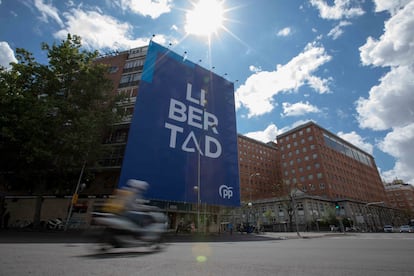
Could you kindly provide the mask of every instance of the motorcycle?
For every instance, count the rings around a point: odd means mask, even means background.
[[[149,247],[156,250],[162,249],[163,245],[163,236],[167,229],[167,221],[166,217],[159,208],[151,206],[145,206],[137,210],[130,210],[126,211],[121,214],[106,212],[92,212],[92,220],[93,230],[89,230],[88,235],[94,242],[97,245],[94,250],[100,252],[109,250],[112,248]]]
[[[58,218],[54,218],[56,219],[50,219],[47,221],[46,228],[50,230],[61,230],[65,227],[64,226],[62,219]]]

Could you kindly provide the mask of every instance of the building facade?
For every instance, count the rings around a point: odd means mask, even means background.
[[[277,189],[277,184],[280,180],[280,172],[278,156],[278,149],[276,144],[271,142],[267,143],[263,143],[245,136],[238,134],[239,167],[241,196],[241,202],[245,204],[249,202],[276,196],[279,191]]]
[[[284,185],[297,188],[310,195],[322,196],[333,200],[346,199],[355,200],[368,203],[371,202],[385,202],[386,198],[385,191],[373,157],[369,154],[351,144],[314,123],[308,122],[276,137],[279,146],[282,174],[284,181]]]
[[[414,188],[412,185],[405,183],[401,180],[394,180],[393,182],[385,184],[385,189],[388,201],[389,207],[405,210],[411,213],[414,219]]]

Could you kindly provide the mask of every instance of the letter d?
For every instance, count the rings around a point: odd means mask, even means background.
[[[208,157],[213,158],[217,158],[221,155],[222,151],[222,149],[221,145],[217,139],[213,137],[205,135],[205,156]],[[212,152],[213,147],[214,148],[217,150],[214,152]],[[215,147],[211,145],[214,144],[215,146]]]

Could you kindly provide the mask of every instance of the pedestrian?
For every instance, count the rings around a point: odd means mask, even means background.
[[[230,222],[228,225],[229,230],[231,235],[232,235],[233,231],[233,224]]]
[[[184,220],[182,217],[177,225],[176,230],[176,235],[179,231],[183,230],[184,224]]]

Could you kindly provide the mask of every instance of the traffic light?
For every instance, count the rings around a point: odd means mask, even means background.
[[[336,210],[340,209],[340,206],[338,202],[335,202],[335,209],[338,209]]]

